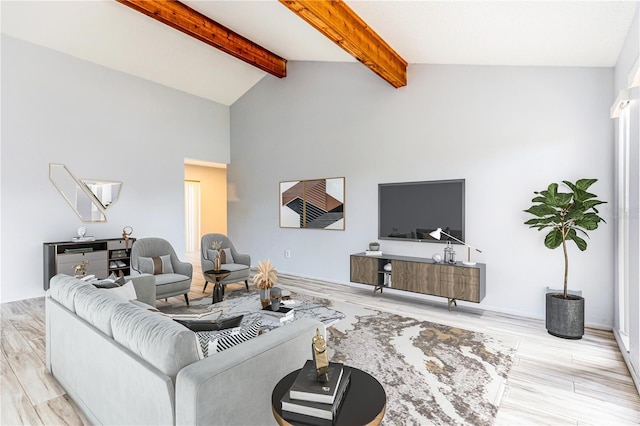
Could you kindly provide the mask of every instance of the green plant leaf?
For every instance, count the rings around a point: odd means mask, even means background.
[[[573,240],[581,251],[585,251],[587,248],[587,242],[583,239],[577,236],[577,235],[574,231],[573,233],[568,235],[568,239],[569,239]]]
[[[580,219],[575,221],[574,225],[589,231],[597,229],[599,224],[602,220],[597,214],[593,213],[587,213]]]
[[[597,179],[590,178],[592,179],[581,179],[577,181],[576,182],[576,187],[582,190],[587,190],[593,183],[597,182]]]
[[[558,247],[562,244],[562,233],[559,228],[554,228],[545,238],[544,242],[546,247],[550,249],[554,249]]]
[[[608,202],[597,200],[585,200],[583,204],[585,210],[591,209],[593,208],[597,213],[597,211],[594,207],[598,205],[605,204]]]
[[[569,206],[572,200],[573,196],[571,193],[558,193],[557,195],[556,193],[555,205],[561,208],[565,208]]]
[[[547,216],[554,215],[558,212],[556,209],[545,204],[539,204],[533,206],[526,210],[524,211],[538,217],[542,217]]]
[[[580,203],[573,203],[566,211],[565,220],[567,221],[580,218],[584,215],[584,210],[582,207]]]
[[[530,225],[530,227],[545,228],[545,227],[554,226],[554,223],[548,218],[533,218],[528,220],[523,224],[528,225]]]

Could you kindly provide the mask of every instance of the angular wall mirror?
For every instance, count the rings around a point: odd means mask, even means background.
[[[100,203],[105,210],[114,202],[118,199],[122,184],[121,182],[101,181],[89,180],[81,179],[81,182],[85,184]]]
[[[105,210],[118,199],[122,184],[122,182],[102,181],[76,178],[63,164],[50,163],[49,168],[49,177],[52,183],[83,222],[106,222]]]

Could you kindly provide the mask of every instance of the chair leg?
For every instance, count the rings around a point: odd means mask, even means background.
[[[205,280],[204,288],[203,289],[203,294],[206,290],[206,288],[208,284],[208,281]]]
[[[249,291],[248,280],[245,280],[245,284],[247,292]]]
[[[189,306],[189,300],[187,292],[186,294],[185,292],[184,296],[186,303],[187,306]]]

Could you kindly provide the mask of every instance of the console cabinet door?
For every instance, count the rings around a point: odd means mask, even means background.
[[[94,252],[65,254],[59,254],[57,257],[57,273],[59,274],[74,275],[74,266],[79,264],[83,261],[87,261],[86,271],[87,275],[92,274],[99,278],[107,278],[107,251],[99,251]]]
[[[438,276],[438,271],[435,265],[427,263],[392,260],[392,288],[426,294],[432,294],[436,295],[439,293]]]
[[[441,296],[461,300],[476,302],[480,302],[480,271],[476,268],[471,268],[440,265],[440,286]]]
[[[359,256],[351,256],[350,273],[350,281],[353,282],[372,285],[377,285],[379,277],[378,268],[378,258]]]

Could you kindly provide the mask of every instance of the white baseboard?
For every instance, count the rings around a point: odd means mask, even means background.
[[[540,315],[529,312],[524,312],[512,309],[484,304],[479,304],[470,302],[458,301],[458,306],[463,306],[470,310],[492,312],[545,321],[544,314]],[[334,284],[344,285],[364,289],[371,289],[372,285],[338,281],[327,279],[326,277],[304,276],[295,273],[279,272],[285,275],[296,277],[322,281]],[[434,303],[441,303],[447,305],[446,298],[441,297],[409,292],[401,290],[397,290],[392,288],[385,288],[385,290],[396,294],[401,294],[419,300],[427,300]],[[606,331],[612,331],[613,327],[611,325],[589,322],[585,322],[585,327]]]
[[[637,389],[640,395],[640,372],[636,371],[633,366],[629,357],[629,353],[617,329],[614,329],[613,332],[620,351],[622,355],[626,365]]]

